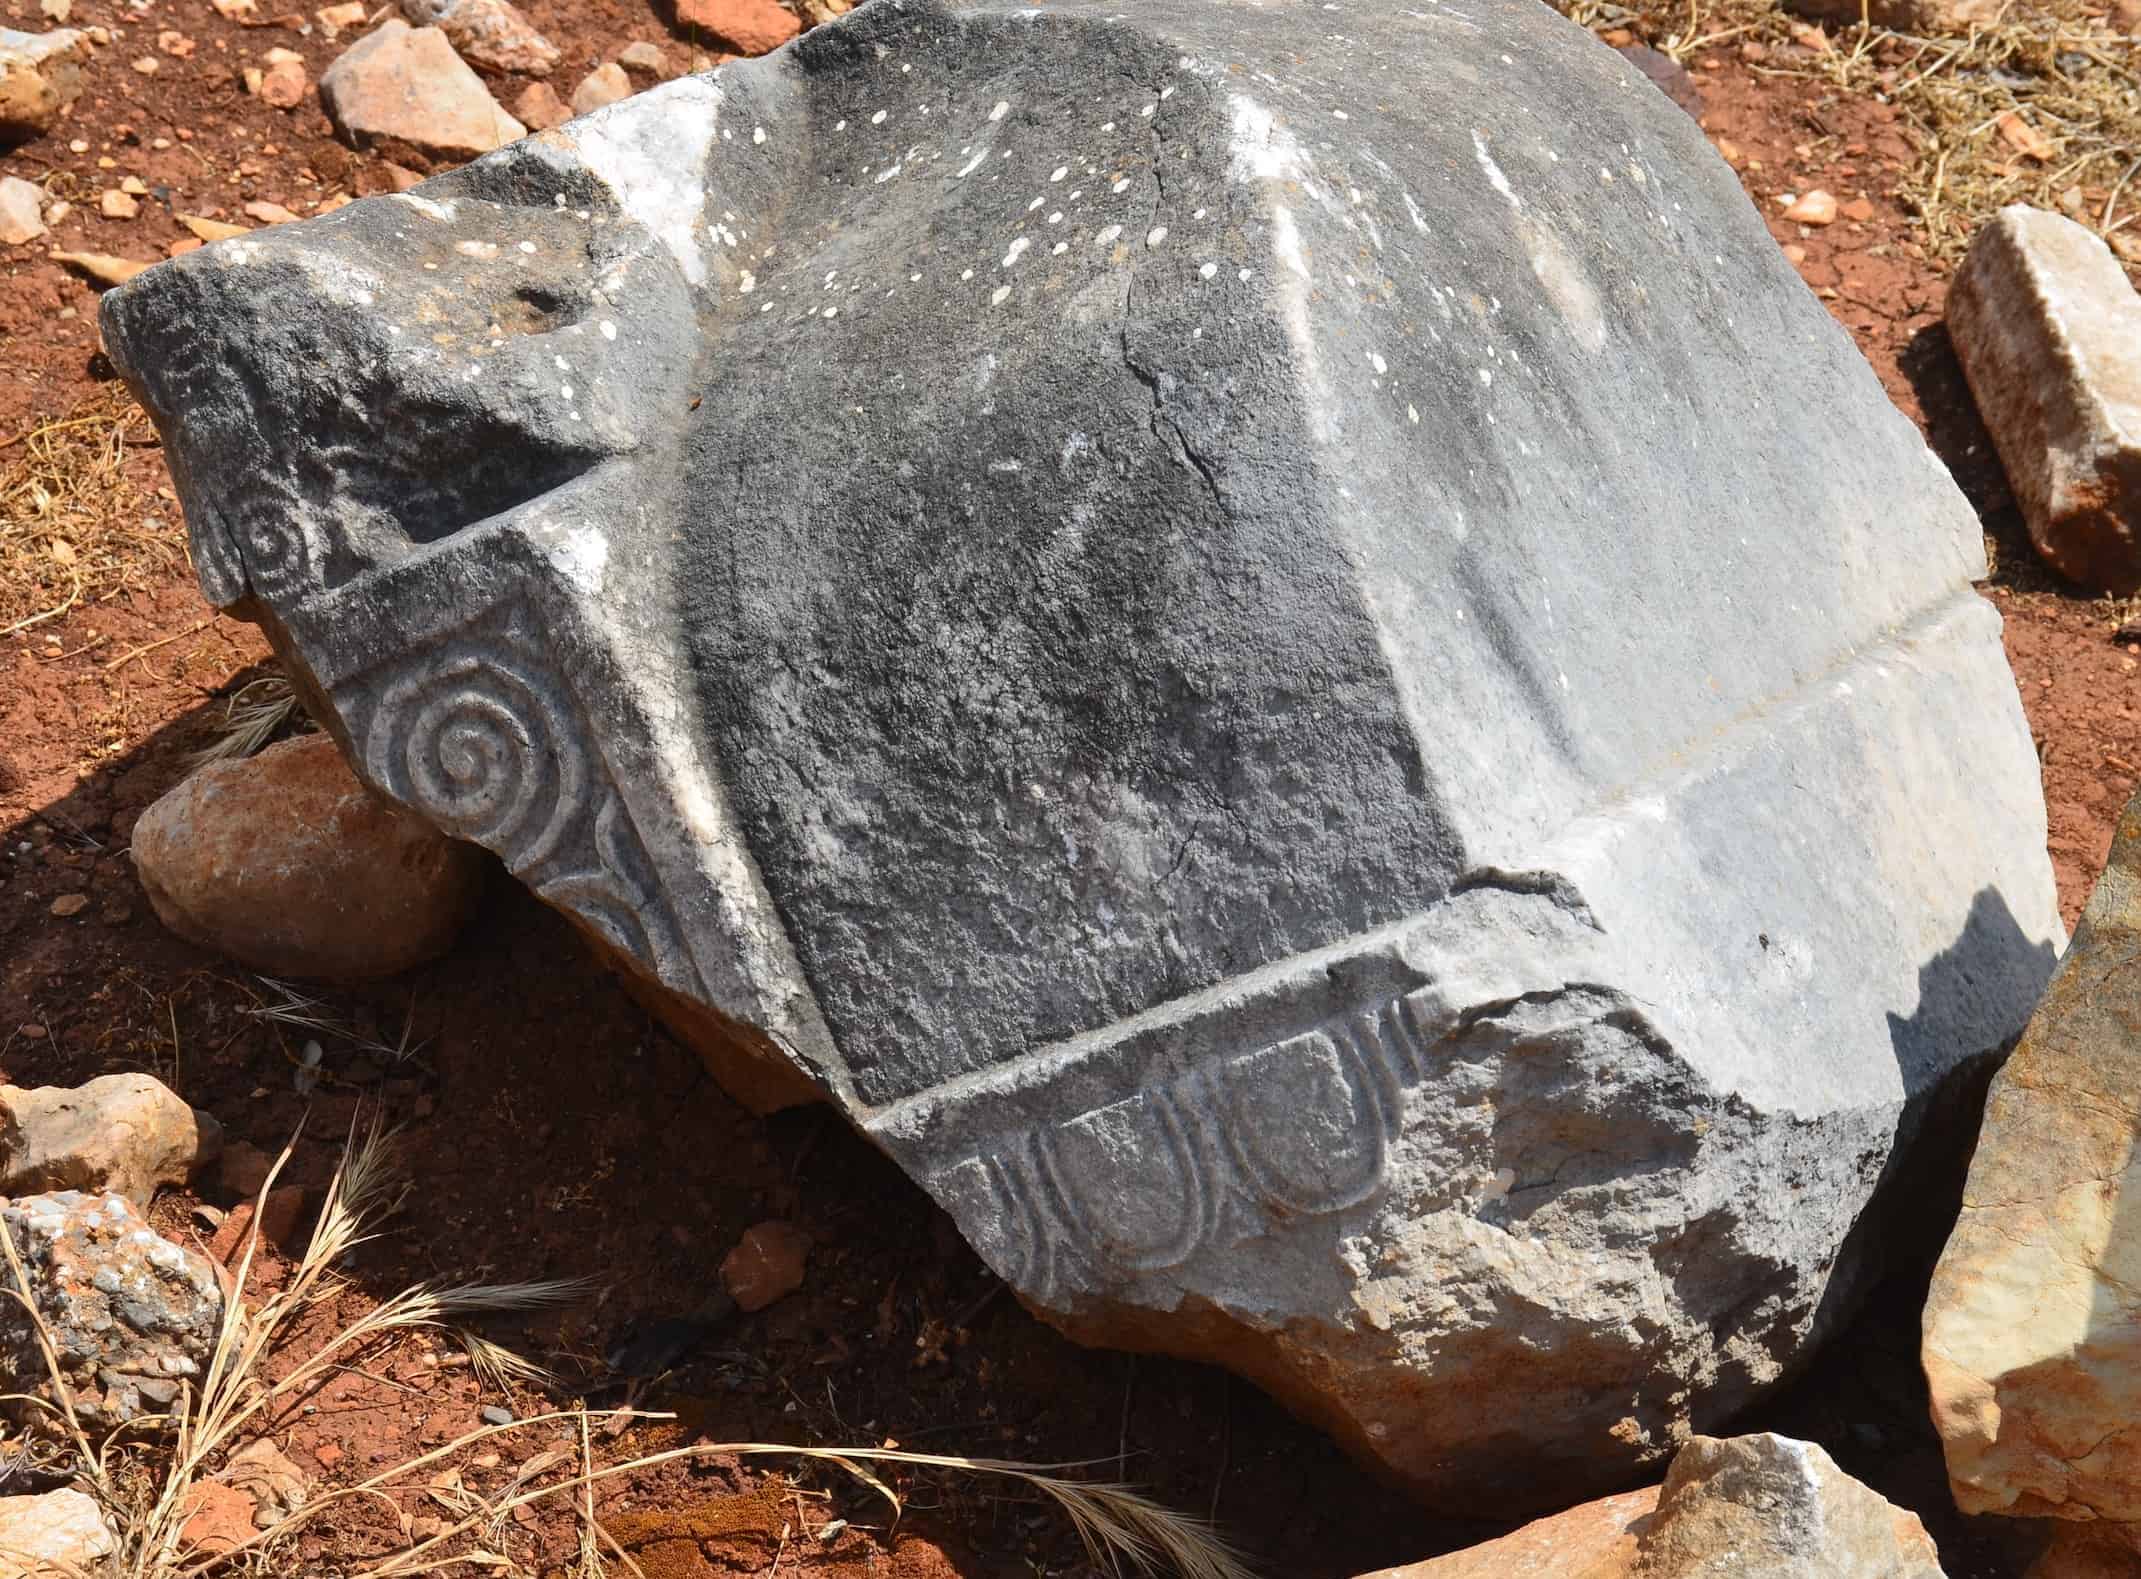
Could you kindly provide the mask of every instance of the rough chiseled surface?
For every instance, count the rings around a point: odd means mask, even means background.
[[[78,1087],[0,1088],[0,1195],[17,1196],[58,1190],[115,1191],[145,1210],[159,1188],[180,1186],[221,1152],[222,1128],[212,1115],[193,1108],[151,1075],[132,1073],[101,1076]]]
[[[1952,340],[2038,551],[2061,573],[2090,588],[2124,595],[2141,589],[2141,327],[2141,300],[2105,241],[2061,215],[2017,205],[2002,209],[1977,235],[1949,291],[1944,317]]]
[[[178,1400],[183,1382],[197,1387],[214,1346],[223,1300],[212,1268],[203,1257],[156,1234],[122,1195],[67,1191],[12,1199],[0,1211],[27,1275],[30,1292],[48,1328],[76,1413],[86,1425],[108,1429],[145,1414],[163,1414]],[[33,1327],[17,1301],[0,1302],[0,1372],[14,1379],[10,1390],[50,1395],[50,1376]]]
[[[1936,1548],[1918,1518],[1842,1472],[1820,1446],[1767,1432],[1728,1439],[1696,1437],[1678,1452],[1662,1486],[1601,1499],[1534,1522],[1502,1539],[1362,1579],[1944,1579]]]
[[[1938,1264],[1924,1314],[1924,1362],[1956,1499],[1965,1512],[2051,1516],[2141,1525],[2141,1160],[2134,1152],[2141,1126],[2141,797],[2121,815],[2105,871],[2084,912],[2070,948],[2018,1048],[1993,1080],[1958,1222]]]
[[[2059,937],[2034,757],[1987,605],[1976,521],[1686,118],[1616,56],[1532,0],[1391,13],[1357,36],[1317,8],[1205,0],[944,7],[878,0],[772,56],[658,88],[405,194],[203,249],[105,297],[106,342],[163,427],[208,595],[263,622],[363,778],[449,831],[487,845],[638,975],[751,1101],[826,1092],[922,1180],[1027,1301],[1081,1337],[1217,1358],[1260,1380],[1431,1499],[1530,1506],[1631,1471],[1752,1398],[1848,1308],[1860,1262],[1844,1241],[1942,1081],[2021,1029]]]

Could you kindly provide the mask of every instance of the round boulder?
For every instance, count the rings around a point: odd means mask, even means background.
[[[485,860],[478,848],[443,836],[364,789],[352,775],[331,738],[314,734],[273,746],[252,758],[209,765],[163,796],[141,817],[133,833],[132,853],[148,896],[161,920],[177,934],[270,975],[356,981],[390,975],[444,953],[466,922],[480,894]]]

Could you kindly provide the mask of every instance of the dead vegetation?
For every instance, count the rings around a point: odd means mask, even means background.
[[[0,636],[8,636],[54,620],[72,610],[159,581],[185,562],[183,530],[176,507],[143,492],[127,477],[128,446],[154,442],[150,421],[123,386],[113,381],[97,387],[65,414],[0,439]]]
[[[1951,22],[1912,33],[1872,24],[1864,7],[1857,23],[1818,25],[1792,15],[1772,0],[1692,0],[1631,8],[1600,0],[1556,0],[1571,18],[1600,32],[1620,28],[1685,65],[1713,47],[1740,51],[1744,68],[1760,76],[1798,77],[1896,106],[1915,156],[1898,190],[1921,230],[1919,243],[1937,263],[1955,262],[1981,224],[2004,204],[2025,203],[2062,212],[2106,238],[2129,265],[2141,263],[2141,192],[2134,179],[2141,166],[2141,42],[2083,0],[2011,0],[1985,20]]]
[[[226,1280],[223,1318],[206,1374],[185,1387],[171,1414],[138,1419],[100,1442],[92,1442],[75,1411],[55,1347],[12,1235],[0,1221],[0,1244],[12,1286],[0,1290],[30,1313],[49,1377],[46,1393],[17,1392],[1,1400],[34,1416],[27,1439],[41,1460],[98,1499],[118,1537],[118,1550],[94,1572],[73,1579],[188,1579],[298,1571],[295,1542],[306,1525],[330,1509],[356,1501],[385,1505],[398,1523],[402,1544],[384,1557],[305,1562],[304,1572],[358,1579],[400,1579],[470,1569],[524,1579],[541,1570],[510,1550],[516,1511],[546,1501],[567,1507],[577,1527],[574,1579],[645,1571],[600,1522],[594,1492],[599,1483],[682,1460],[774,1457],[828,1464],[867,1485],[899,1518],[903,1497],[886,1473],[891,1467],[1006,1480],[1046,1499],[1071,1523],[1097,1569],[1184,1579],[1251,1579],[1245,1562],[1207,1529],[1122,1485],[1073,1478],[1077,1465],[1040,1465],[866,1446],[822,1447],[753,1442],[698,1442],[609,1463],[598,1462],[596,1445],[635,1421],[668,1421],[673,1416],[630,1410],[591,1410],[582,1403],[475,1430],[346,1485],[319,1488],[280,1520],[224,1549],[206,1550],[186,1537],[203,1486],[241,1446],[264,1435],[327,1380],[414,1330],[456,1331],[480,1313],[537,1309],[577,1297],[577,1286],[552,1282],[417,1285],[373,1306],[317,1342],[294,1343],[303,1318],[336,1305],[346,1286],[334,1269],[398,1207],[407,1186],[392,1163],[391,1138],[376,1126],[353,1138],[327,1188],[320,1216],[306,1248],[280,1289],[262,1298],[250,1288],[258,1239],[247,1238]],[[488,1496],[473,1489],[457,1468],[478,1447],[546,1439]],[[509,1350],[476,1338],[500,1378],[524,1380],[544,1373]],[[258,1210],[290,1156],[287,1147],[259,1191]],[[446,1512],[420,1535],[415,1515],[425,1508]]]

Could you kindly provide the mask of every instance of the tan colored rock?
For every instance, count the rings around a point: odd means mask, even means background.
[[[328,736],[305,736],[270,748],[251,759],[210,764],[156,802],[135,826],[131,848],[146,891],[160,918],[176,933],[270,974],[346,980],[388,976],[446,951],[474,907],[484,875],[483,855],[473,847],[444,837],[360,787]]]
[[[585,115],[630,97],[634,90],[628,76],[622,67],[613,62],[603,64],[589,73],[573,92],[570,103],[573,116]]]
[[[669,60],[658,44],[642,40],[630,44],[618,53],[617,63],[628,70],[646,73],[665,80],[673,75]]]
[[[312,86],[304,58],[296,52],[279,46],[267,51],[263,58],[265,66],[253,91],[266,103],[275,108],[294,109],[308,98]]]
[[[1915,1515],[1892,1504],[1841,1471],[1819,1446],[1769,1433],[1725,1439],[1695,1436],[1677,1454],[1662,1486],[1602,1499],[1532,1523],[1499,1540],[1364,1579],[1746,1579],[1944,1579],[1936,1548]]]
[[[401,10],[413,26],[437,26],[464,60],[494,69],[539,77],[548,75],[558,64],[562,53],[508,0],[401,0]]]
[[[113,1191],[145,1209],[159,1188],[183,1186],[197,1169],[216,1158],[222,1147],[222,1126],[211,1116],[190,1106],[151,1075],[129,1073],[102,1076],[76,1088],[0,1086],[0,1195],[15,1196],[58,1190]]]
[[[2057,214],[2018,205],[2002,209],[1977,235],[1949,290],[1945,314],[1948,331],[2038,550],[2061,573],[2093,590],[2123,595],[2141,589],[2141,303],[2107,244],[2085,228]]]
[[[369,16],[369,10],[362,0],[341,0],[341,3],[327,5],[314,12],[325,38],[332,43],[342,32],[355,30],[363,25]]]
[[[694,40],[706,39],[743,56],[762,55],[791,40],[802,28],[797,17],[773,0],[676,0],[677,27]]]
[[[1786,220],[1813,227],[1821,227],[1834,223],[1838,216],[1838,201],[1831,192],[1816,188],[1800,196],[1783,210]]]
[[[106,218],[132,219],[138,216],[140,208],[139,202],[134,196],[118,189],[106,189],[100,196],[100,210]]]
[[[723,1260],[720,1273],[724,1288],[745,1313],[760,1310],[800,1288],[804,1280],[807,1257],[811,1244],[810,1236],[791,1222],[772,1220],[752,1226]]]
[[[62,110],[81,94],[83,67],[90,59],[86,36],[76,29],[56,29],[36,34],[0,27],[0,143],[18,141],[48,132]]]
[[[81,1491],[65,1488],[38,1495],[0,1497],[0,1579],[34,1576],[43,1579],[98,1573],[101,1560],[115,1552],[117,1540],[96,1500]]]
[[[0,177],[0,245],[21,245],[45,235],[48,231],[42,215],[43,190],[39,186],[18,176]]]
[[[2005,0],[1867,0],[1865,18],[1874,27],[1921,35],[1962,35],[1974,25],[1982,26],[1996,19]],[[1861,0],[1788,0],[1787,9],[1802,16],[1856,28],[1862,20]]]
[[[543,131],[562,124],[573,116],[571,109],[547,82],[535,82],[529,84],[515,101],[514,114],[532,130]]]
[[[497,104],[483,83],[454,50],[444,33],[432,26],[414,30],[400,18],[392,18],[348,48],[320,76],[320,90],[329,115],[342,135],[358,147],[401,142],[429,154],[450,158],[470,158],[495,149],[522,136],[526,129]]]
[[[2121,814],[2108,861],[2060,967],[2016,1050],[1992,1082],[1960,1216],[1934,1274],[1923,1317],[1923,1359],[1955,1497],[1963,1511],[2107,1520],[2141,1527],[2141,1158],[2134,1143],[2141,1132],[2141,796]]]

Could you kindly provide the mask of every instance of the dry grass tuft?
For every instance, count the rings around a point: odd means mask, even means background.
[[[1743,68],[1757,74],[1819,80],[1838,92],[1895,104],[1915,156],[1899,187],[1920,226],[1919,242],[1935,262],[1952,263],[1997,208],[2018,202],[2062,212],[2108,239],[2130,265],[2141,262],[2141,188],[2141,39],[2121,34],[2082,0],[2013,0],[1989,22],[1959,23],[1915,34],[1856,21],[1817,31],[1770,0],[1673,0],[1632,8],[1596,0],[1554,0],[1561,10],[1587,27],[1621,26],[1680,62],[1713,45],[1761,43],[1764,58]]]
[[[184,532],[177,508],[145,497],[125,478],[127,446],[151,440],[150,421],[123,386],[115,382],[99,386],[63,416],[0,439],[0,637],[55,619],[76,607],[139,587],[185,563]]]
[[[271,673],[244,685],[225,702],[224,715],[210,744],[193,755],[190,762],[197,767],[220,761],[244,759],[258,753],[288,725],[294,725],[293,733],[309,732],[311,725],[298,705],[295,693],[286,676]]]
[[[53,1400],[14,1395],[46,1414],[54,1447],[80,1484],[99,1498],[119,1535],[119,1548],[93,1579],[185,1579],[293,1572],[291,1539],[317,1516],[348,1501],[378,1501],[394,1508],[409,1539],[409,1505],[421,1496],[453,1516],[447,1529],[378,1561],[331,1561],[332,1570],[359,1579],[404,1579],[473,1567],[520,1578],[530,1571],[504,1552],[514,1512],[534,1502],[569,1496],[579,1533],[572,1575],[592,1579],[614,1572],[603,1553],[640,1579],[645,1571],[603,1529],[595,1509],[595,1483],[683,1459],[775,1456],[828,1462],[866,1483],[900,1513],[901,1495],[870,1466],[894,1465],[1007,1479],[1052,1500],[1077,1531],[1097,1568],[1182,1579],[1253,1579],[1242,1559],[1204,1527],[1121,1485],[1074,1480],[1063,1472],[1075,1468],[861,1447],[811,1447],[763,1443],[701,1443],[598,1467],[589,1411],[582,1405],[475,1430],[351,1485],[324,1489],[277,1524],[217,1553],[189,1549],[181,1538],[198,1486],[229,1453],[346,1366],[401,1332],[452,1329],[479,1312],[540,1310],[583,1293],[578,1283],[536,1282],[415,1286],[379,1304],[301,1355],[287,1343],[300,1318],[334,1301],[344,1286],[331,1270],[399,1206],[406,1188],[391,1160],[391,1137],[376,1125],[353,1137],[331,1182],[311,1240],[281,1290],[249,1307],[246,1296],[258,1239],[248,1238],[233,1272],[217,1342],[206,1373],[168,1416],[138,1421],[94,1445],[79,1422],[27,1274],[3,1221],[0,1239],[16,1298],[32,1315],[50,1380]],[[573,1446],[546,1448],[525,1459],[504,1487],[481,1496],[444,1465],[487,1439],[562,1425],[573,1428]],[[603,1413],[605,1422],[672,1418],[622,1410]],[[262,1202],[290,1157],[287,1147],[261,1188]],[[483,1345],[520,1368],[531,1364],[494,1345]],[[462,1333],[472,1352],[484,1342]]]

